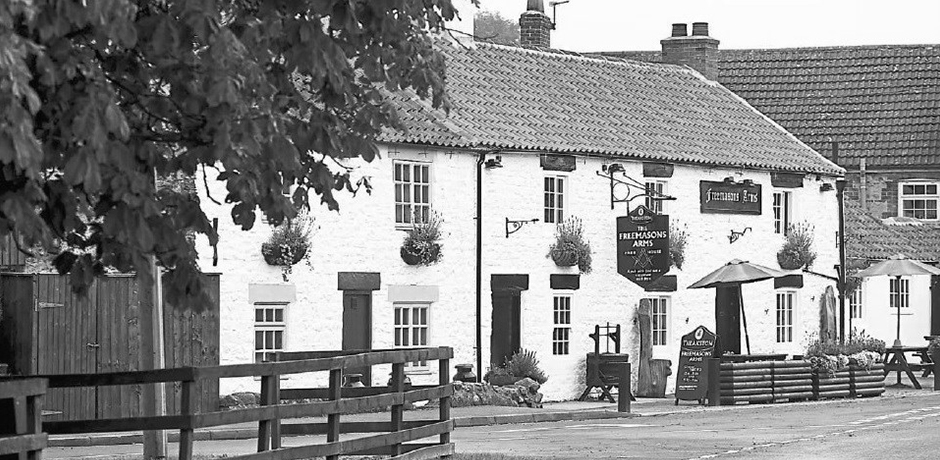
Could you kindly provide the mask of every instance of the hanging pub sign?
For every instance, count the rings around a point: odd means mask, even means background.
[[[645,206],[641,205],[630,211],[628,215],[617,218],[617,263],[618,273],[644,288],[649,284],[655,281],[668,271],[669,265],[668,259],[669,247],[669,220],[668,215],[658,215]]]
[[[702,213],[750,214],[761,215],[761,185],[748,180],[737,182],[730,180],[720,181],[700,181],[700,204]]]
[[[702,400],[706,397],[708,377],[707,366],[707,359],[715,356],[715,352],[717,339],[716,335],[703,326],[699,326],[690,333],[681,337],[675,396],[678,404],[678,400]]]

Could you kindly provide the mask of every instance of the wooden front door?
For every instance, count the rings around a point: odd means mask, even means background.
[[[83,298],[72,293],[66,276],[40,275],[35,278],[35,291],[37,323],[36,370],[38,374],[98,373],[98,355],[101,345],[97,336],[97,298],[96,286],[90,287],[87,297]],[[43,410],[55,411],[43,420],[75,420],[96,418],[97,400],[95,387],[78,387],[74,388],[50,388],[43,399]]]
[[[372,346],[372,317],[371,313],[372,307],[372,297],[371,292],[356,292],[344,291],[343,298],[343,317],[342,350],[369,350]],[[347,374],[356,373],[362,374],[362,382],[371,387],[371,367],[349,368],[343,371]]]
[[[493,305],[491,335],[491,354],[490,363],[494,366],[502,365],[514,353],[520,349],[521,337],[521,293],[517,291],[500,291],[493,293],[492,298]]]
[[[716,289],[715,311],[716,327],[716,333],[718,337],[720,350],[722,354],[729,351],[737,354],[741,354],[740,311],[741,313],[740,301],[741,289],[737,287],[720,287]]]

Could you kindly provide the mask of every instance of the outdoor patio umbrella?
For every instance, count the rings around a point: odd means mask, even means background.
[[[882,276],[894,276],[898,281],[898,289],[896,302],[897,312],[897,327],[896,338],[894,346],[901,346],[900,337],[901,308],[900,285],[900,280],[902,276],[926,275],[940,275],[940,269],[909,258],[903,254],[897,254],[890,259],[879,262],[865,269],[858,272],[855,276],[859,278]]]
[[[785,275],[778,270],[746,261],[734,259],[689,286],[690,289],[701,288],[737,287],[740,310],[744,328],[747,353],[750,354],[749,337],[743,300],[740,288],[741,284],[755,282],[774,278]]]

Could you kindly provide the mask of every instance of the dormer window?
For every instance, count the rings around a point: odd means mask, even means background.
[[[930,182],[903,182],[899,184],[898,205],[900,217],[907,217],[924,220],[938,220],[938,201],[940,201],[940,194],[938,194],[938,184]]]

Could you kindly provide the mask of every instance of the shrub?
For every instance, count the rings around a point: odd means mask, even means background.
[[[681,270],[684,262],[684,253],[687,242],[687,234],[684,227],[680,229],[670,224],[669,241],[669,251],[668,255],[669,259],[669,267],[674,266]]]
[[[825,370],[832,375],[838,370],[852,364],[869,368],[874,364],[880,362],[885,349],[885,342],[867,335],[864,331],[853,333],[842,343],[836,340],[821,340],[817,337],[813,337],[807,346],[805,355],[815,370]]]
[[[427,218],[421,221],[415,216],[412,227],[405,236],[400,253],[402,258],[410,265],[431,265],[441,260],[441,245],[437,242],[442,236],[441,227],[443,220],[438,212],[431,210]]]
[[[810,268],[816,258],[816,254],[812,247],[814,239],[813,234],[815,228],[807,223],[788,226],[786,241],[781,249],[777,254],[778,263],[781,268],[789,270],[796,269],[803,267]]]
[[[544,372],[540,369],[538,360],[534,351],[523,349],[513,354],[506,364],[506,367],[510,374],[517,377],[522,378],[528,377],[540,384],[544,384],[548,379]]]
[[[558,266],[570,266],[577,265],[582,273],[591,273],[592,257],[592,251],[590,245],[584,237],[582,221],[578,218],[574,217],[570,217],[563,222],[558,224],[556,228],[556,241],[550,247],[547,257],[551,258]]]
[[[936,356],[940,351],[940,337],[933,337],[930,341],[928,347],[928,351],[931,356]]]

